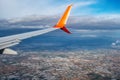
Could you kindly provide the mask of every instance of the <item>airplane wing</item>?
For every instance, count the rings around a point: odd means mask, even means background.
[[[69,5],[65,11],[63,15],[55,26],[51,28],[43,29],[45,30],[40,30],[29,32],[24,33],[20,34],[13,35],[4,37],[0,37],[0,54],[17,54],[17,52],[11,49],[9,49],[9,47],[19,44],[22,40],[36,36],[40,35],[53,31],[57,29],[60,29],[66,32],[66,33],[70,33],[70,31],[68,31],[68,30],[65,26],[68,19],[69,14],[71,10],[72,5]]]

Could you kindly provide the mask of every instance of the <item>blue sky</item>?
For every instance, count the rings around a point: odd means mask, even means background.
[[[0,0],[0,17],[1,19],[6,18],[10,18],[23,17],[33,15],[58,15],[62,13],[65,9],[67,5],[72,3],[74,5],[72,11],[71,15],[75,16],[82,15],[97,15],[118,14],[120,13],[120,4],[119,6],[120,0]]]

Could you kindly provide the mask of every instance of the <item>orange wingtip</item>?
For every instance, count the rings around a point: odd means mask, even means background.
[[[54,27],[55,28],[59,28],[68,33],[70,33],[70,31],[68,31],[68,30],[65,26],[67,22],[69,15],[72,7],[72,3],[71,5],[69,5],[62,16]]]

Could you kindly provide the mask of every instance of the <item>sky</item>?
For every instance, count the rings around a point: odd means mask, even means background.
[[[67,5],[72,4],[73,4],[73,8],[71,14],[72,16],[89,15],[119,15],[120,13],[120,0],[0,0],[0,19],[6,19],[19,17],[23,17],[33,15],[58,15],[62,13],[65,9]]]

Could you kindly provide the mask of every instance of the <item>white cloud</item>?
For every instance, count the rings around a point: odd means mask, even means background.
[[[109,30],[114,29],[120,29],[120,14],[107,14],[109,15],[103,14],[105,15],[99,15],[95,16],[97,15],[91,16],[70,16],[69,20],[68,21],[67,26],[68,26],[75,29],[92,29],[93,33],[95,28],[95,30],[97,29],[101,29],[103,30],[108,29],[106,30],[111,29]],[[31,16],[20,18],[13,19],[9,19],[8,22],[9,22],[8,25],[11,24],[15,24],[15,26],[20,24],[22,27],[28,26],[32,28],[32,26],[36,26],[37,29],[39,25],[40,26],[46,26],[46,25],[48,26],[52,26],[56,24],[59,18],[58,15],[56,16]],[[3,24],[1,23],[0,23],[1,25]],[[28,25],[23,25],[26,24]],[[98,30],[97,32],[99,32]]]
[[[79,7],[80,8],[85,6],[85,7],[96,3],[96,1],[83,1],[81,2],[75,3],[74,7],[76,8]]]
[[[117,40],[110,45],[115,48],[120,48],[120,40]]]
[[[93,38],[98,36],[96,35],[80,35],[80,37],[93,37]]]
[[[81,16],[71,17],[68,24],[70,24],[70,26],[73,26],[74,24],[75,28],[91,29],[120,29],[120,15],[118,14],[109,14],[107,15],[101,15],[87,16]]]
[[[80,8],[83,7],[90,5],[95,3],[96,2],[92,0],[88,1],[80,1],[76,2],[72,1],[68,1],[68,2],[63,4],[63,3],[56,5],[58,4],[53,3],[53,0],[46,0],[48,1],[44,0],[40,1],[38,0],[34,1],[30,0],[0,0],[0,12],[1,16],[0,17],[3,18],[10,18],[21,17],[31,15],[57,15],[63,13],[64,9],[65,11],[66,6],[72,3],[73,3],[73,7],[74,9],[80,7]]]

